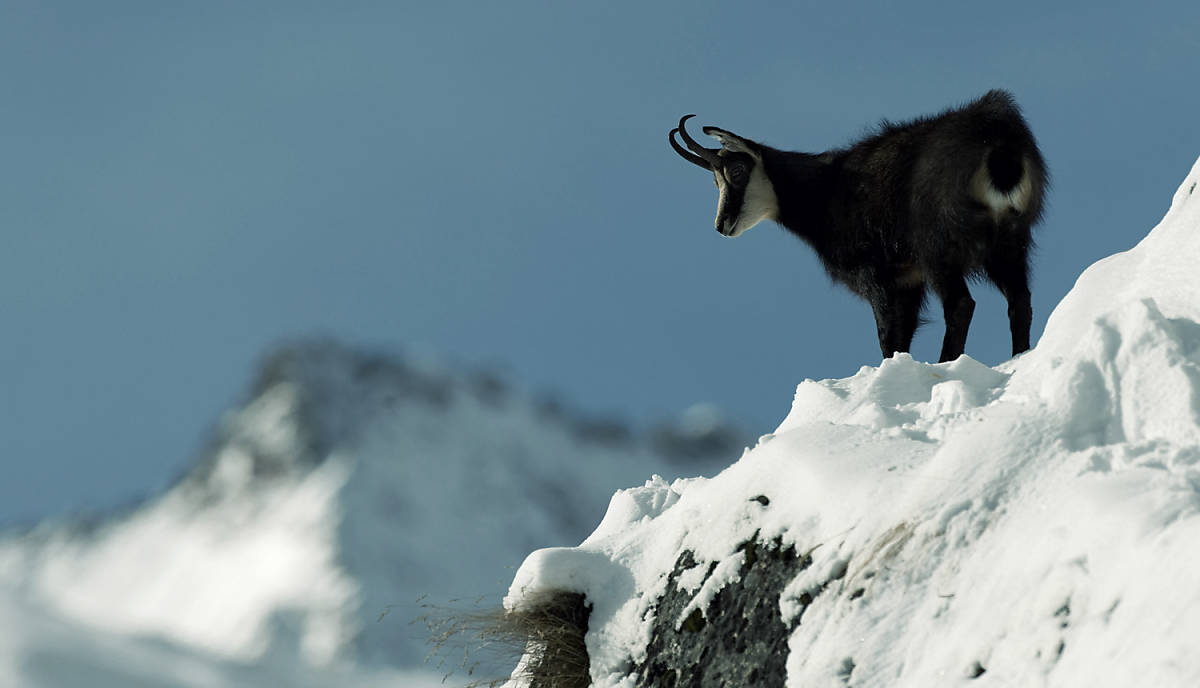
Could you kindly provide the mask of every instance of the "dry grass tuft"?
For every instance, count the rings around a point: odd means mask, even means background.
[[[433,649],[430,660],[437,656],[439,670],[447,667],[447,654],[461,652],[462,658],[445,676],[446,682],[459,670],[473,677],[483,668],[495,666],[517,666],[513,676],[521,686],[532,688],[585,688],[590,685],[589,659],[584,641],[591,609],[582,594],[563,591],[547,591],[529,598],[519,610],[508,611],[500,607],[472,612],[457,611],[425,605],[427,613],[416,620],[428,628]],[[465,688],[495,688],[509,682],[509,677],[501,678],[472,678]]]

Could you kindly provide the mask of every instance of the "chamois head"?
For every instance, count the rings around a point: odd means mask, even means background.
[[[719,196],[715,227],[723,236],[736,237],[764,219],[774,219],[778,212],[778,205],[773,186],[764,169],[761,145],[720,128],[709,126],[703,127],[703,132],[719,140],[723,147],[710,149],[702,146],[690,137],[685,128],[685,121],[695,115],[686,115],[680,119],[678,127],[670,131],[669,140],[675,151],[686,160],[713,172]],[[687,147],[686,151],[675,139],[676,132],[680,135]]]

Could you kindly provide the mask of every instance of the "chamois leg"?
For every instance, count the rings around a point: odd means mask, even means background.
[[[942,301],[945,321],[945,333],[939,362],[947,362],[958,358],[964,352],[966,339],[975,305],[970,295],[965,279],[959,271],[955,270],[935,275],[932,284],[934,290]]]
[[[892,320],[888,305],[883,299],[873,300],[871,304],[877,327],[877,335],[880,348],[883,358],[891,358],[895,350],[893,345]]]
[[[920,313],[924,297],[924,286],[917,288],[894,288],[886,297],[880,296],[872,304],[877,326],[877,331],[881,352],[884,358],[890,358],[895,352],[909,352],[914,334],[919,324]]]
[[[998,250],[984,268],[990,280],[995,283],[1007,300],[1008,306],[1008,315],[1012,340],[1012,356],[1016,355],[1030,349],[1030,333],[1032,314],[1030,292],[1028,285],[1028,267],[1027,250],[1020,247],[1012,247],[1007,250]]]
[[[914,334],[920,324],[920,316],[925,296],[925,287],[922,285],[915,288],[902,289],[897,292],[897,305],[899,341],[901,347],[898,351],[909,351]]]

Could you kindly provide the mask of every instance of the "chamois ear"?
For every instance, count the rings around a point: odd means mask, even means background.
[[[734,152],[738,152],[754,154],[757,153],[756,144],[733,133],[714,126],[705,126],[702,130],[706,134],[719,140],[723,147],[727,150]]]

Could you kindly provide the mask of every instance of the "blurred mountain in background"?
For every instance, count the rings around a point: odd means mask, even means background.
[[[0,629],[55,627],[47,637],[58,657],[77,655],[68,645],[84,645],[89,635],[152,643],[153,647],[227,667],[208,683],[161,678],[133,685],[220,685],[230,671],[253,684],[248,667],[286,657],[285,664],[329,671],[360,667],[376,670],[420,667],[430,651],[424,626],[410,623],[425,605],[496,604],[526,553],[541,547],[578,544],[602,517],[611,494],[657,473],[668,477],[713,474],[737,458],[748,439],[711,407],[694,407],[673,422],[638,430],[618,420],[590,417],[560,401],[523,392],[493,370],[462,370],[409,357],[357,351],[327,339],[286,345],[265,359],[246,404],[225,414],[202,457],[170,489],[118,515],[87,521],[50,521],[0,540]],[[34,638],[25,645],[0,646],[0,669],[31,685],[60,685],[40,673],[29,657],[47,650]],[[103,660],[84,671],[94,685],[105,685]]]

